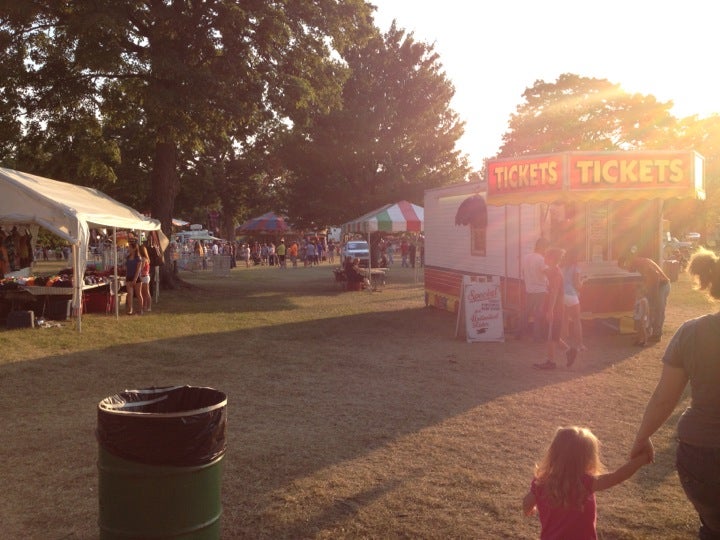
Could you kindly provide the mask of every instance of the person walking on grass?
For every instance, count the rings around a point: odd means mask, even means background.
[[[720,313],[716,312],[685,321],[671,339],[662,358],[663,366],[659,381],[647,405],[630,454],[631,457],[647,453],[654,458],[654,448],[650,438],[668,419],[683,396],[686,386],[690,384],[690,405],[682,414],[677,424],[676,469],[685,494],[697,511],[701,523],[698,538],[703,539],[720,539],[720,391]],[[702,248],[692,256],[687,271],[699,283],[699,289],[707,291],[712,299],[720,299],[720,258],[711,251]]]
[[[532,364],[535,368],[548,370],[556,368],[555,355],[559,347],[565,352],[567,368],[572,366],[577,356],[577,349],[568,345],[562,338],[564,317],[564,291],[563,276],[558,266],[564,255],[564,250],[557,248],[549,248],[545,254],[545,262],[546,266],[545,273],[548,285],[548,290],[543,308],[544,318],[547,323],[546,358],[545,362]]]
[[[541,525],[540,539],[597,540],[596,526],[597,514],[595,493],[613,487],[632,477],[639,468],[651,461],[651,454],[646,451],[639,453],[613,472],[603,474],[604,469],[600,454],[600,444],[596,436],[587,428],[573,426],[558,428],[550,445],[541,461],[536,467],[529,491],[525,496],[522,503],[524,514],[530,516],[537,514]]]

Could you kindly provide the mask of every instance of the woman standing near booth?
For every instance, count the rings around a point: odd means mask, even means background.
[[[150,287],[151,278],[150,274],[151,268],[149,253],[145,245],[139,245],[139,252],[141,260],[140,269],[140,275],[139,280],[141,284],[141,292],[142,308],[140,313],[151,311],[151,305],[152,297]]]
[[[140,313],[142,315],[143,305],[143,301],[142,286],[140,278],[142,263],[136,238],[132,235],[128,240],[128,244],[126,260],[126,289],[127,293],[126,312],[129,315],[134,314],[133,304],[134,296],[137,295],[139,301]]]

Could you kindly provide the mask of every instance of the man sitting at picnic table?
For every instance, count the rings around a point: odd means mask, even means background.
[[[361,289],[363,287],[358,283],[363,283],[367,286],[369,286],[369,280],[359,272],[359,264],[360,262],[358,258],[353,259],[348,256],[345,259],[344,270],[348,284],[348,289],[355,290]]]

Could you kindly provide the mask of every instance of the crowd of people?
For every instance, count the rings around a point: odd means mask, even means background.
[[[323,262],[334,264],[338,261],[343,263],[340,251],[341,245],[330,239],[315,237],[287,240],[283,238],[276,241],[235,242],[192,240],[180,245],[171,242],[171,248],[179,259],[192,256],[199,261],[202,269],[207,269],[208,259],[213,255],[224,255],[231,257],[231,269],[238,264],[246,266],[274,266],[279,268],[316,266]],[[387,237],[372,246],[373,266],[389,268],[398,263],[404,268],[412,268],[424,265],[424,245],[421,239],[395,238]]]
[[[528,515],[538,515],[541,526],[541,538],[597,539],[595,493],[612,487],[628,479],[643,466],[654,461],[654,448],[650,438],[671,416],[689,384],[691,404],[681,415],[677,425],[676,467],[682,488],[697,512],[700,522],[698,537],[704,539],[720,539],[720,394],[717,390],[720,385],[720,313],[713,313],[684,322],[671,339],[662,357],[663,369],[656,387],[645,409],[626,462],[613,472],[603,473],[597,437],[586,427],[572,426],[558,428],[544,455],[535,469],[529,491],[523,499],[523,510]],[[538,369],[554,369],[557,347],[565,352],[567,365],[572,366],[578,351],[583,348],[579,303],[580,284],[576,253],[549,246],[545,239],[540,239],[522,262],[526,299],[517,334],[521,339],[528,329],[528,321],[532,317],[535,341],[547,343],[545,362],[533,364]],[[670,285],[668,277],[656,263],[632,251],[618,261],[620,268],[641,274],[641,283],[637,286],[634,316],[637,346],[661,340]],[[688,270],[700,289],[707,291],[711,298],[720,300],[720,258],[711,251],[700,249],[691,258]]]
[[[252,265],[261,266],[275,266],[283,269],[288,267],[288,262],[291,267],[307,266],[317,266],[324,260],[334,264],[337,251],[335,243],[331,240],[326,243],[317,238],[307,238],[286,242],[283,237],[276,243],[272,242],[262,242],[242,243],[239,249],[241,262],[248,268]]]
[[[396,264],[396,257],[399,256],[401,268],[424,267],[424,242],[422,238],[411,238],[403,237],[399,239],[391,237],[385,237],[372,247],[373,254],[373,267],[390,268]]]

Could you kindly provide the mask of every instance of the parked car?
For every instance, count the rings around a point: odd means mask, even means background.
[[[344,245],[341,252],[343,262],[347,256],[353,259],[358,258],[360,262],[360,267],[369,267],[370,255],[369,245],[367,241],[359,240],[351,240]]]
[[[686,233],[684,238],[686,242],[690,242],[695,248],[699,243],[701,238],[701,234],[696,232],[690,232]]]

